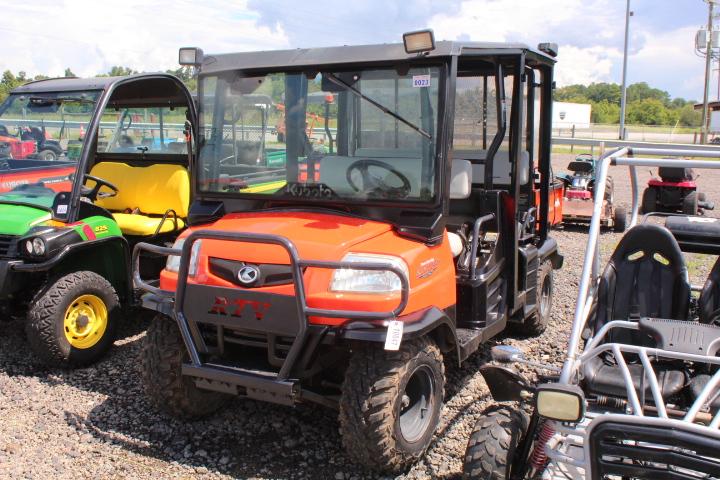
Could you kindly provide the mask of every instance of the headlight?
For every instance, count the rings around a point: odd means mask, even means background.
[[[37,256],[41,256],[45,254],[46,250],[46,246],[45,241],[41,238],[37,237],[35,238],[26,240],[24,243],[26,252],[31,255]]]
[[[199,260],[199,251],[201,246],[202,240],[198,240],[194,242],[191,250],[190,263],[188,272],[189,276],[196,276]],[[165,267],[167,271],[178,273],[180,264],[180,256],[174,255],[170,255],[167,259]],[[185,242],[185,238],[181,239],[177,239],[172,248],[177,249],[182,249]]]
[[[344,269],[335,269],[329,289],[334,292],[379,293],[389,293],[401,291],[402,285],[400,278],[393,272],[386,270],[359,270],[348,268]],[[401,270],[407,279],[409,276],[408,267],[401,258],[389,255],[349,253],[342,259],[343,262],[360,263],[369,263],[381,265],[391,265]]]
[[[578,422],[584,418],[585,410],[585,398],[582,389],[575,385],[555,384],[554,383],[538,385],[536,393],[536,408],[539,415],[549,419],[565,422]]]

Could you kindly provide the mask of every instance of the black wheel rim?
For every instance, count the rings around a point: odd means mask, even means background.
[[[407,442],[412,443],[423,437],[431,423],[435,406],[435,384],[431,370],[426,366],[419,366],[412,374],[406,385],[404,392],[402,391],[399,421],[400,430],[402,435]]]
[[[552,294],[552,284],[549,274],[543,280],[541,291],[540,308],[542,316],[546,317],[549,313]]]

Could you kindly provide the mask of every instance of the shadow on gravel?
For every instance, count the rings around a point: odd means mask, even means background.
[[[0,320],[0,372],[12,377],[28,376],[37,378],[40,382],[52,385],[61,384],[68,384],[83,390],[104,394],[113,393],[107,387],[109,383],[96,380],[119,370],[127,359],[135,356],[143,333],[148,324],[146,318],[130,318],[119,325],[116,342],[103,360],[96,364],[88,367],[72,370],[56,368],[45,365],[33,355],[26,338],[24,319]]]
[[[65,418],[68,424],[80,432],[92,436],[92,441],[116,445],[129,451],[166,462],[190,466],[198,473],[220,473],[242,478],[254,477],[275,478],[300,478],[337,479],[342,471],[345,478],[383,478],[371,472],[360,469],[344,453],[338,429],[337,412],[318,406],[304,405],[293,408],[240,399],[233,400],[228,407],[209,418],[192,422],[175,420],[157,412],[146,401],[141,387],[137,366],[128,364],[111,380],[114,387],[101,389],[108,392],[108,397],[84,416],[66,413]],[[448,372],[447,403],[460,392],[466,380],[476,374],[478,368],[489,356],[489,349],[482,349],[459,368],[455,367]],[[463,399],[463,406],[449,418],[442,418],[442,425],[430,449],[442,442],[444,436],[454,428],[466,411],[474,405],[477,398]],[[429,467],[426,477],[441,479],[455,478],[449,474],[439,475]]]

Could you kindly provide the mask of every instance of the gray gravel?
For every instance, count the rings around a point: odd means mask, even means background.
[[[48,369],[35,363],[29,354],[22,321],[0,322],[0,478],[279,478],[296,479],[305,478],[350,479],[377,478],[373,474],[358,470],[342,452],[336,419],[332,412],[319,407],[307,406],[288,408],[240,400],[210,419],[192,423],[181,423],[158,414],[147,405],[141,390],[136,362],[143,333],[140,321],[127,326],[107,359],[92,367],[74,371]],[[487,389],[477,370],[488,357],[488,345],[465,363],[461,369],[451,368],[440,429],[425,458],[400,479],[456,478],[461,470],[461,460],[471,428],[482,410],[490,404]],[[553,232],[565,257],[565,267],[555,273],[556,286],[552,320],[545,334],[536,339],[499,338],[491,344],[506,342],[520,347],[533,359],[560,364],[573,312],[586,236],[582,228],[565,228]],[[720,173],[704,172],[698,181],[709,198],[720,202]],[[625,186],[626,171],[614,167],[617,200],[629,207],[629,188]],[[702,281],[712,261],[694,259],[691,271],[695,282]],[[607,257],[619,238],[619,234],[605,232],[602,237],[602,251]],[[557,155],[555,171],[563,170],[571,156]],[[641,171],[641,182],[646,183],[648,172]]]

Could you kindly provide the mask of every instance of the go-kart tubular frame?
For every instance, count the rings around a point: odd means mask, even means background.
[[[701,411],[712,393],[720,384],[720,368],[715,372],[687,411],[674,410],[666,405],[652,361],[659,358],[678,360],[711,366],[720,365],[720,358],[709,352],[717,349],[718,340],[704,342],[702,354],[616,343],[602,343],[611,331],[619,329],[639,330],[639,322],[614,320],[605,325],[581,348],[582,337],[596,297],[600,274],[600,255],[599,240],[601,209],[610,165],[629,167],[632,195],[632,210],[629,229],[638,223],[640,189],[636,168],[654,166],[720,169],[720,151],[667,148],[624,147],[608,153],[599,160],[593,211],[566,358],[559,379],[561,385],[578,385],[581,373],[581,365],[607,352],[612,353],[623,375],[627,396],[623,405],[625,413],[613,413],[601,408],[588,408],[582,420],[575,424],[551,421],[555,433],[544,448],[550,462],[544,478],[553,478],[555,470],[560,475],[579,475],[578,467],[589,478],[602,478],[606,473],[635,476],[640,471],[651,473],[637,464],[607,464],[602,456],[607,454],[675,465],[681,469],[720,468],[717,452],[720,447],[720,411],[713,415]],[[628,354],[640,359],[643,373],[639,395],[645,395],[645,385],[649,386],[654,407],[643,406],[633,381],[625,358]],[[618,434],[627,440],[609,447],[594,440],[594,432],[598,436]],[[695,455],[673,448],[692,445]],[[676,158],[681,156],[711,158],[716,160],[690,160]],[[650,158],[646,156],[676,157],[671,159]],[[647,325],[659,320],[643,319]],[[681,329],[684,322],[678,321],[676,327]]]

